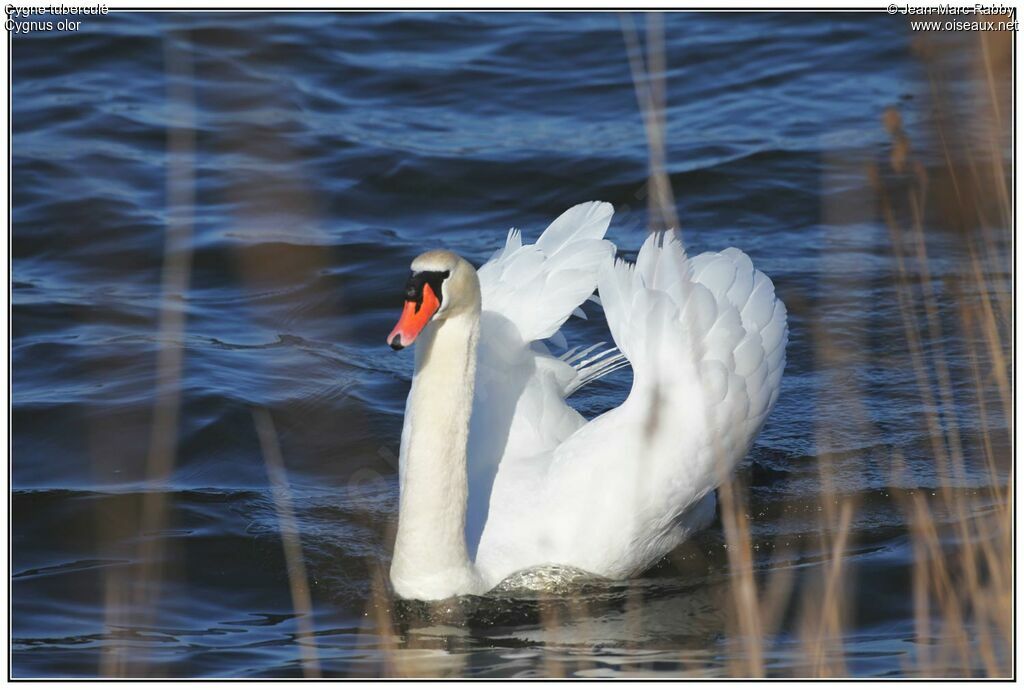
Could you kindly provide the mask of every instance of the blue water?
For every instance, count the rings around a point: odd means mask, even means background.
[[[618,209],[609,236],[627,257],[642,243],[647,219],[648,148],[618,14],[116,13],[83,19],[80,31],[12,35],[13,113],[13,426],[13,675],[298,676],[311,649],[325,675],[725,674],[737,658],[727,618],[729,567],[720,521],[642,577],[568,597],[473,601],[444,620],[392,601],[385,578],[397,512],[397,450],[413,356],[386,348],[411,258],[429,247],[449,247],[479,266],[516,225],[532,239],[561,211],[581,201],[602,198]],[[918,161],[936,171],[947,161],[933,131],[932,84],[904,19],[880,14],[684,13],[666,15],[666,164],[687,246],[694,252],[740,246],[774,282],[791,315],[788,365],[778,405],[739,473],[747,486],[760,573],[788,569],[808,580],[821,576],[822,467],[856,508],[846,560],[855,574],[844,594],[854,614],[843,640],[850,674],[898,675],[915,656],[910,547],[900,496],[940,486],[896,297],[891,244],[867,170],[890,160],[884,109],[898,107]],[[313,611],[296,618],[278,513],[252,411],[268,410],[285,463]],[[985,511],[990,481],[975,450],[985,434],[1006,454],[1006,420],[992,412],[984,422],[965,392],[956,415],[968,454],[968,471],[958,486]],[[941,309],[956,306],[946,288],[964,269],[963,247],[937,213],[928,228]],[[795,613],[770,637],[769,672],[802,672]],[[581,393],[573,403],[590,416],[624,398],[631,375],[623,370]],[[954,110],[970,114],[989,86],[964,68],[950,85]],[[955,334],[934,342],[924,334],[926,348],[946,347],[956,391],[971,386],[970,361]],[[567,328],[571,345],[609,337],[599,311]],[[954,68],[978,55],[978,43],[955,37]],[[989,132],[992,124],[972,115],[959,124],[964,136]],[[1008,251],[1010,231],[996,223],[992,240]],[[1009,84],[998,82],[996,95],[1008,103]],[[894,478],[894,454],[908,469]]]

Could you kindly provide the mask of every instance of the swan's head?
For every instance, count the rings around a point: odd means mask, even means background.
[[[400,319],[387,338],[388,344],[397,351],[412,344],[423,329],[432,321],[439,321],[463,314],[480,313],[480,289],[476,271],[466,260],[451,252],[443,250],[433,250],[420,255],[411,263],[411,272],[405,288],[405,303]]]

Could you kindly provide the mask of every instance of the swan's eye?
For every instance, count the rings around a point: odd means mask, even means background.
[[[417,274],[413,273],[410,277],[406,284],[405,291],[405,297],[406,301],[417,301],[421,293],[422,285],[417,279]]]
[[[422,306],[423,297],[423,285],[428,284],[439,301],[443,300],[442,285],[443,281],[450,276],[450,271],[420,271],[411,273],[405,287],[405,300],[411,302],[415,302],[417,310]]]

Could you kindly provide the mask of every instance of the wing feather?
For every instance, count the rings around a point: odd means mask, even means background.
[[[483,309],[499,313],[516,325],[525,343],[551,337],[573,313],[595,291],[599,270],[614,254],[614,246],[603,238],[614,210],[610,204],[602,202],[589,202],[572,207],[551,223],[534,245],[524,245],[518,231],[510,231],[505,247],[494,255],[490,261],[479,269]]]

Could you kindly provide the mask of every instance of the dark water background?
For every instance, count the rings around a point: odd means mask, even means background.
[[[480,265],[516,225],[533,239],[562,209],[597,198],[617,205],[610,237],[627,256],[640,247],[646,222],[648,150],[617,14],[193,14],[123,13],[84,19],[80,32],[13,36],[13,451],[12,574],[13,674],[27,676],[98,674],[252,676],[301,674],[302,651],[313,648],[325,674],[469,675],[722,673],[732,660],[726,618],[729,570],[720,522],[642,577],[564,598],[486,599],[442,621],[391,601],[383,586],[396,514],[398,442],[413,356],[385,348],[411,258],[429,247],[447,246]],[[909,536],[898,496],[939,487],[895,294],[889,236],[865,170],[890,151],[881,113],[896,105],[923,165],[942,166],[941,151],[927,135],[931,90],[904,19],[878,14],[691,14],[666,15],[667,165],[687,243],[693,253],[738,245],[771,277],[790,311],[789,361],[779,402],[740,473],[750,488],[750,513],[760,572],[790,568],[801,578],[820,576],[820,532],[829,528],[819,487],[825,458],[839,496],[857,501],[846,561],[855,575],[843,593],[853,621],[836,651],[854,674],[897,675],[915,659]],[[295,617],[277,510],[252,410],[268,409],[286,466],[314,615]],[[966,395],[956,413],[968,453],[968,472],[958,486],[981,512],[991,507],[986,476],[973,450],[983,435],[1005,438],[1006,419],[991,414],[986,428]],[[954,308],[943,286],[964,268],[960,246],[938,217],[928,227],[941,308]],[[769,672],[798,673],[802,658],[793,614],[769,643]],[[589,415],[623,399],[631,377],[623,370],[577,395],[576,404]],[[972,381],[962,346],[951,334],[943,341],[957,392]],[[599,312],[567,329],[570,345],[608,338]],[[981,87],[966,68],[950,89],[966,113]],[[822,356],[822,338],[843,345],[843,358]],[[968,61],[978,45],[965,40],[950,59]],[[893,479],[894,453],[907,470]],[[965,118],[964,131],[987,125]],[[995,237],[1008,252],[1008,231]]]

